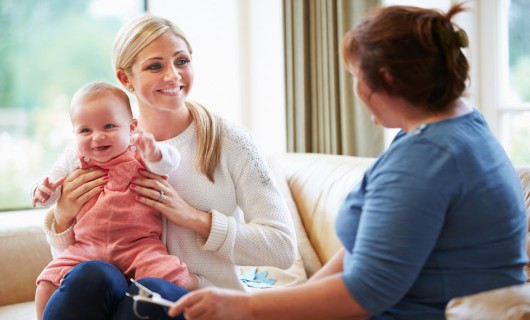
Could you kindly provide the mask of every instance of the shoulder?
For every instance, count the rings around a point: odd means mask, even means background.
[[[80,166],[81,164],[80,158],[81,158],[80,154],[79,154],[75,145],[76,144],[69,144],[65,149],[59,159],[59,162],[62,158],[62,162],[70,164],[72,167],[76,168]]]
[[[241,125],[240,125],[228,120],[219,118],[223,125],[223,130],[222,130],[224,142],[228,143],[243,146],[241,145],[253,144],[253,141],[251,133]]]
[[[249,130],[242,126],[233,122],[225,120],[221,120],[223,121],[222,137],[223,149],[223,153],[226,151],[230,151],[235,152],[239,154],[244,153],[253,157],[261,156],[261,153],[252,136]]]
[[[378,159],[370,171],[374,175],[379,176],[384,175],[386,178],[382,180],[387,184],[387,179],[396,179],[402,181],[413,179],[423,180],[424,179],[438,179],[442,178],[442,180],[451,179],[455,174],[459,174],[458,155],[443,142],[431,139],[426,132],[416,134],[409,133],[393,143]]]
[[[261,182],[267,184],[270,180],[271,174],[269,165],[259,146],[255,143],[251,134],[247,129],[242,126],[229,121],[223,120],[223,145],[222,158],[224,158],[227,166],[232,168],[239,172],[243,168],[259,174]]]

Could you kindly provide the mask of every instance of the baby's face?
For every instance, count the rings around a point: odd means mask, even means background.
[[[132,117],[129,112],[127,107],[120,99],[108,94],[85,101],[80,101],[71,108],[71,120],[76,138],[78,149],[82,156],[101,162],[106,162],[118,156],[126,150],[130,143],[130,137],[132,129]]]

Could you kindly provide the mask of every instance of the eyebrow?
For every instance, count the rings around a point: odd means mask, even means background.
[[[142,65],[148,62],[155,60],[163,60],[163,57],[152,57],[147,59],[141,62]],[[182,50],[175,52],[172,57],[174,57],[182,53],[185,53],[190,54],[185,50]]]

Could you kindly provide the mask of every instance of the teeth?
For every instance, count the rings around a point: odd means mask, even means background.
[[[179,88],[174,88],[170,89],[161,89],[160,92],[164,93],[173,94],[177,93],[179,90]]]

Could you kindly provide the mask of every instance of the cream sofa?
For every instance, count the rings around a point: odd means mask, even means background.
[[[290,208],[296,228],[299,247],[299,258],[293,267],[285,272],[272,268],[263,268],[270,271],[270,275],[278,280],[278,285],[289,285],[302,282],[320,268],[339,248],[340,244],[334,233],[334,223],[338,209],[344,196],[362,177],[365,170],[373,163],[374,159],[368,158],[311,154],[276,154],[269,159],[278,184],[283,193]],[[0,319],[34,319],[34,308],[33,301],[36,276],[51,259],[50,251],[41,227],[44,212],[36,210],[25,212],[0,214],[0,274],[4,275],[0,287]],[[448,319],[530,319],[530,284],[483,293],[478,295],[456,299],[451,302],[446,312]],[[528,207],[530,207],[530,168],[517,168],[525,191]]]

